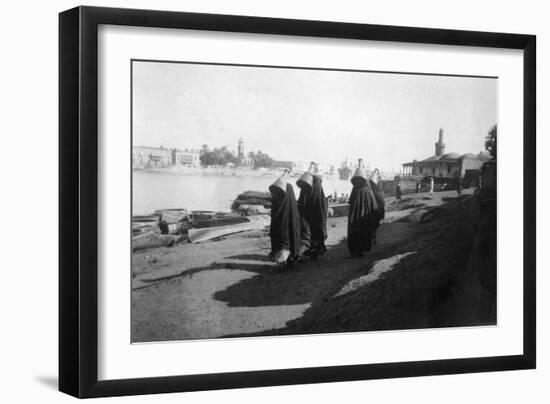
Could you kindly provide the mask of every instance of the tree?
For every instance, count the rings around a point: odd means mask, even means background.
[[[238,164],[238,158],[225,146],[219,148],[215,148],[210,150],[207,145],[203,145],[200,156],[201,164],[208,166],[211,165],[226,165],[229,163]]]
[[[254,167],[255,169],[260,168],[267,168],[271,167],[273,163],[273,159],[267,154],[263,153],[260,149],[256,153],[252,152],[249,153],[249,157],[253,162]]]
[[[485,139],[485,148],[490,155],[496,160],[497,156],[497,125],[494,125],[489,131]]]

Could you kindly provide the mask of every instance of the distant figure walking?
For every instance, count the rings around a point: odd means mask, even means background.
[[[432,177],[430,177],[430,194],[433,194],[434,190],[434,178]]]
[[[420,181],[418,180],[416,180],[415,188],[415,192],[418,193],[420,192]]]
[[[401,199],[402,194],[401,187],[400,179],[398,176],[396,179],[395,189],[395,193],[396,201],[400,201]]]
[[[350,197],[349,203],[348,228],[348,249],[353,257],[361,257],[363,253],[371,250],[375,232],[379,225],[380,217],[380,212],[376,196],[372,188],[372,183],[367,176],[361,159],[359,159],[359,163],[354,175],[351,180],[353,187]]]
[[[462,192],[462,182],[461,178],[457,178],[457,192],[460,196]]]
[[[323,255],[326,251],[325,241],[327,237],[326,220],[328,212],[328,205],[322,185],[322,178],[318,173],[318,169],[316,164],[312,162],[308,171],[298,179],[297,184],[300,189],[300,195],[298,201],[298,209],[300,214],[301,234],[301,242],[300,253],[313,258]]]
[[[295,196],[292,185],[287,183],[287,178],[289,171],[286,169],[282,176],[273,183],[269,188],[272,198],[270,231],[271,245],[271,249],[270,258],[276,263],[280,265],[284,265],[300,258],[300,218]]]
[[[167,222],[163,219],[162,215],[160,215],[159,220],[159,229],[161,233],[162,234],[164,235],[169,234],[169,226]]]

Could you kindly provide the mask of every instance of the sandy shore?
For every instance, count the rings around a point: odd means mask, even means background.
[[[317,333],[356,330],[394,329],[494,323],[493,307],[480,311],[480,302],[484,295],[476,268],[470,269],[472,252],[475,247],[474,233],[480,219],[475,199],[468,190],[460,197],[453,191],[438,193],[432,196],[426,194],[408,195],[400,204],[388,197],[386,219],[378,231],[377,244],[369,255],[356,259],[349,258],[346,241],[347,217],[328,218],[328,252],[322,259],[296,264],[282,270],[267,260],[270,247],[267,231],[258,231],[239,234],[216,241],[140,251],[133,254],[132,341],[149,341],[211,338],[240,335]],[[489,302],[482,307],[495,306],[490,296]]]

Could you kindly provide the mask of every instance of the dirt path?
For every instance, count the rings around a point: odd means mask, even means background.
[[[422,239],[415,248],[415,238],[421,218],[432,209],[444,204],[446,199],[456,199],[456,192],[445,192],[430,196],[422,194],[407,198],[398,206],[388,201],[389,211],[377,234],[377,243],[370,255],[356,259],[349,258],[346,241],[347,217],[328,218],[328,253],[319,261],[307,261],[282,270],[268,261],[269,239],[264,232],[252,232],[231,236],[220,241],[197,244],[187,244],[135,253],[133,257],[132,341],[150,341],[213,338],[231,335],[284,333],[289,324],[297,325],[306,314],[315,311],[312,306],[321,306],[334,297],[352,292],[392,271],[397,262],[406,262],[410,254],[422,247]]]

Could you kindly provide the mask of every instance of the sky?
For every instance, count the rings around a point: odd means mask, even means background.
[[[309,161],[338,165],[346,158],[354,160],[362,157],[368,166],[388,170],[399,170],[403,163],[432,156],[439,129],[444,128],[446,152],[477,153],[484,149],[484,139],[491,126],[497,123],[497,79],[389,73],[334,71],[298,69],[134,61],[132,82],[133,100],[133,145],[199,149],[204,143],[212,147],[226,146],[236,151],[239,138],[244,139],[246,152],[261,150],[278,160]]]

